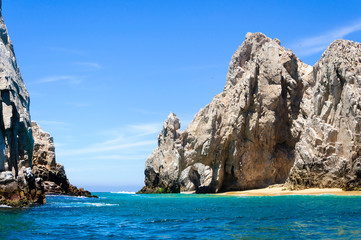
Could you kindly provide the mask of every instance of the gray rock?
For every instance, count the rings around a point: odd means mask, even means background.
[[[7,204],[16,205],[17,203],[28,204],[35,202],[42,203],[44,200],[44,195],[41,189],[37,189],[33,177],[28,174],[28,170],[31,166],[31,162],[33,149],[33,140],[30,122],[29,105],[29,96],[20,73],[16,60],[12,44],[9,37],[2,15],[0,10],[0,108],[0,168],[1,176],[6,176],[0,185],[0,202]]]
[[[170,136],[160,134],[160,144],[147,161],[145,173],[145,192],[151,192],[169,185],[176,186],[171,192],[185,191],[214,192],[260,188],[275,184],[288,184],[291,188],[317,187],[359,187],[361,171],[360,144],[360,100],[361,72],[360,65],[361,59],[360,44],[342,40],[334,41],[313,68],[299,60],[293,52],[282,47],[278,39],[271,39],[260,33],[248,33],[245,40],[233,55],[228,71],[226,83],[222,93],[216,96],[211,103],[201,109],[183,133],[174,134],[169,126]],[[168,119],[161,133],[168,132]]]
[[[296,145],[295,150],[295,164],[292,169],[289,177],[288,184],[293,188],[318,187],[339,187],[347,189],[361,188],[361,182],[360,170],[361,162],[361,140],[360,136],[361,124],[361,82],[359,77],[361,72],[361,44],[345,40],[337,40],[332,43],[323,54],[321,58],[314,66],[314,87],[310,90],[311,100],[308,106],[304,106],[309,108],[308,118],[304,121],[302,134],[300,140]]]
[[[68,179],[63,165],[56,162],[55,147],[53,139],[49,133],[43,131],[37,123],[33,121],[31,124],[33,132],[34,144],[34,149],[32,161],[33,168],[32,171],[36,179],[41,179],[42,182],[43,180],[45,193],[58,194],[63,194],[81,196],[85,196],[92,197],[90,192],[85,190],[81,190],[74,186],[70,184]]]
[[[180,129],[180,122],[178,118],[174,113],[170,113],[167,119],[163,125],[163,128],[158,137],[158,147],[146,161],[145,172],[146,177],[145,179],[146,185],[140,192],[146,193],[157,192],[179,192],[180,187],[179,182],[180,168],[179,163],[181,156],[181,146],[180,137],[182,133]]]

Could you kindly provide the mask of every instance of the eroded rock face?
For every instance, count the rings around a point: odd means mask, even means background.
[[[31,163],[33,148],[33,140],[30,122],[29,105],[29,96],[20,73],[16,60],[12,44],[9,37],[0,9],[0,95],[0,189],[0,203],[14,205],[25,205],[33,203],[43,203],[45,200],[43,192],[41,179],[36,179],[31,172]]]
[[[265,187],[269,185],[285,182],[294,161],[293,149],[299,137],[299,130],[294,128],[294,122],[300,111],[300,104],[302,100],[304,86],[308,84],[308,80],[313,68],[303,63],[290,51],[282,47],[277,39],[273,40],[260,33],[248,34],[244,42],[233,55],[229,68],[226,85],[222,93],[216,96],[211,103],[201,110],[187,128],[184,137],[184,154],[183,165],[184,169],[200,162],[212,170],[211,181],[206,185],[196,188],[200,192],[213,192],[251,189]],[[189,187],[183,186],[186,191]]]
[[[180,137],[182,133],[180,129],[180,122],[178,118],[174,113],[170,113],[167,120],[164,122],[162,130],[158,137],[158,147],[150,156],[146,161],[145,174],[145,187],[139,191],[143,193],[158,192],[179,192],[180,186],[179,181],[179,162],[181,158],[178,148],[181,148]]]
[[[346,189],[361,188],[361,140],[360,136],[361,124],[361,44],[345,40],[337,40],[331,44],[314,67],[315,85],[312,89],[312,96],[309,110],[308,117],[303,126],[304,130],[299,141],[296,145],[296,161],[294,166],[291,171],[288,183],[294,188],[315,187],[341,187]]]
[[[44,184],[44,189],[46,193],[57,194],[63,194],[79,196],[86,196],[91,197],[91,193],[81,188],[80,189],[70,184],[65,172],[64,166],[56,162],[55,155],[55,148],[53,139],[49,133],[43,131],[37,123],[33,121],[31,124],[33,132],[34,144],[34,149],[32,161],[33,167],[32,171],[35,177],[43,180]]]
[[[35,176],[43,179],[45,191],[48,193],[59,193],[59,194],[67,192],[69,187],[69,182],[66,176],[65,171],[63,165],[56,163],[55,154],[55,148],[54,144],[53,139],[47,132],[44,132],[36,122],[31,122],[32,127],[34,140],[34,149],[32,161],[33,166],[32,170]]]
[[[308,65],[300,61],[293,52],[282,47],[278,39],[271,39],[260,33],[248,33],[245,40],[232,57],[224,90],[199,112],[184,132],[156,149],[147,161],[145,173],[146,177],[144,189],[151,191],[159,186],[167,186],[170,178],[160,175],[164,166],[178,166],[171,168],[167,167],[166,176],[171,176],[172,185],[178,184],[181,191],[214,192],[253,189],[286,182],[293,188],[316,187],[359,187],[361,174],[360,149],[360,88],[361,84],[360,63],[360,44],[342,40],[336,41],[331,45],[314,67]]]

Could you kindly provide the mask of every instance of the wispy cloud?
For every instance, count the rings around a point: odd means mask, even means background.
[[[54,144],[56,148],[64,146],[65,146],[68,144],[57,142],[58,141],[54,142]]]
[[[66,122],[58,121],[40,120],[35,120],[44,131],[52,130],[56,129],[60,129],[65,130],[66,128],[66,130],[71,128],[71,124]],[[60,146],[58,143],[57,146]]]
[[[84,166],[80,168],[67,168],[65,169],[67,174],[70,173],[76,173],[89,172],[98,170],[100,168],[90,167],[84,167]]]
[[[71,106],[81,108],[85,107],[89,107],[90,105],[89,103],[79,102],[66,102],[66,104]]]
[[[62,53],[74,55],[84,55],[84,52],[79,50],[75,49],[60,47],[47,47],[47,49],[52,51]]]
[[[106,131],[102,131],[104,141],[98,141],[98,142],[82,148],[74,149],[61,149],[56,153],[61,157],[65,157],[78,156],[77,159],[84,159],[123,160],[142,160],[146,159],[156,145],[157,140],[156,137],[162,126],[160,123],[143,123],[141,124],[135,124],[116,129]]]
[[[88,69],[93,70],[97,70],[102,69],[102,67],[99,63],[93,62],[75,62],[74,65],[79,66],[86,67]]]
[[[149,123],[145,124],[129,125],[128,127],[135,132],[138,132],[137,137],[153,134],[160,132],[162,125],[161,123]]]
[[[88,160],[86,161],[93,160],[114,160],[118,161],[123,160],[144,160],[148,158],[149,156],[149,154],[137,155],[130,155],[122,154],[124,155],[118,154],[109,154],[111,155],[105,154],[104,155],[100,154],[102,155],[88,156],[84,158],[80,157],[77,157],[77,160]]]
[[[338,39],[342,39],[346,36],[350,34],[361,30],[361,20],[359,20],[350,25],[335,29],[318,36],[306,38],[299,41],[293,44],[289,47],[296,52],[298,56],[307,56],[324,51],[331,42]]]
[[[224,67],[228,67],[228,62],[224,64],[207,64],[201,65],[189,66],[182,68],[177,69],[180,71],[185,71],[198,70],[211,69]]]
[[[132,111],[145,115],[161,115],[161,116],[165,114],[161,112],[152,111],[144,109],[136,108],[137,109],[133,109]]]
[[[70,84],[79,84],[83,81],[84,77],[79,76],[65,75],[61,75],[57,76],[50,76],[42,78],[37,81],[33,82],[37,84],[44,83],[49,83],[63,81],[61,82],[66,82]]]
[[[105,127],[97,128],[99,132],[93,131],[94,135],[88,137],[96,140],[85,143],[81,146],[72,144],[61,145],[56,150],[57,158],[59,162],[73,161],[75,166],[77,162],[86,162],[90,164],[94,164],[91,162],[101,162],[105,164],[114,166],[119,163],[123,166],[137,166],[137,168],[142,169],[145,161],[157,146],[157,136],[162,127],[162,122],[144,122],[137,124],[131,124],[116,128],[103,129]]]
[[[72,124],[66,123],[68,122],[56,121],[40,120],[35,121],[40,125],[56,126],[69,126]]]
[[[131,148],[144,146],[149,145],[154,145],[155,140],[150,140],[146,141],[142,141],[129,143],[124,143],[111,145],[105,146],[99,146],[104,144],[95,145],[79,149],[66,151],[61,152],[59,155],[64,156],[71,156],[76,155],[89,154],[102,153],[117,150],[127,149]]]
[[[158,133],[161,131],[163,124],[162,122],[152,122],[150,123],[144,123],[127,125],[122,127],[109,129],[110,130],[105,130],[101,131],[100,135],[107,136],[110,140],[106,142],[123,141],[131,139],[131,140],[140,138],[144,138],[144,136],[151,135]]]

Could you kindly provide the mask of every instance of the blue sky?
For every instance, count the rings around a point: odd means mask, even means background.
[[[196,113],[222,91],[225,81],[228,65],[234,52],[244,39],[247,32],[262,32],[272,38],[279,38],[283,46],[292,49],[302,61],[312,65],[318,60],[325,49],[333,40],[341,38],[361,42],[361,3],[356,1],[200,1],[75,0],[3,0],[3,13],[23,77],[31,98],[31,117],[53,136],[56,146],[57,161],[63,164],[72,184],[86,187],[92,191],[138,190],[143,184],[144,163],[156,146],[158,134],[170,111],[179,115],[183,130]]]

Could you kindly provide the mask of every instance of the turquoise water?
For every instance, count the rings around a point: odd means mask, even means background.
[[[143,195],[112,193],[98,193],[100,199],[93,199],[63,196],[48,196],[46,205],[23,210],[5,209],[0,209],[0,239],[148,239],[297,239],[361,239],[361,197],[353,196],[288,196],[266,197],[240,197],[205,195],[184,195],[180,194],[160,195]]]

